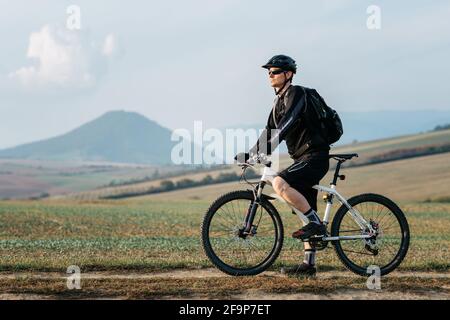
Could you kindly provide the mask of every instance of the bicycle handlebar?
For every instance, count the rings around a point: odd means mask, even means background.
[[[271,160],[270,162],[271,156],[272,155],[267,155],[263,153],[259,154],[256,154],[251,157],[244,163],[239,163],[237,164],[243,168],[246,167],[254,167],[255,164],[263,164],[269,167],[271,166]]]

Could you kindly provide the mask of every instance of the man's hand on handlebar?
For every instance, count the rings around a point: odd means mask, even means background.
[[[234,158],[234,160],[237,160],[237,163],[241,163],[239,164],[246,163],[251,164],[262,163],[266,163],[268,159],[266,154],[261,153],[257,154],[253,154],[251,155],[248,153],[240,152],[242,153],[238,153]]]
[[[239,163],[247,163],[247,162],[250,158],[250,157],[249,153],[241,152],[237,154],[234,158],[234,160],[235,160]]]

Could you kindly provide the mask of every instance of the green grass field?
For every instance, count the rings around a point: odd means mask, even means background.
[[[0,271],[55,271],[64,272],[69,265],[79,265],[83,271],[104,270],[132,270],[159,271],[180,268],[200,268],[212,266],[202,252],[199,234],[202,217],[210,203],[206,201],[160,201],[145,200],[129,202],[104,201],[95,203],[36,201],[0,202]],[[410,225],[412,238],[409,252],[399,270],[444,271],[448,270],[450,262],[450,204],[438,203],[427,204],[413,203],[404,203],[400,206],[405,211]],[[300,259],[302,245],[289,237],[290,233],[300,226],[296,217],[288,212],[287,208],[282,204],[279,208],[285,225],[286,241],[281,255],[273,267],[274,269],[286,264],[294,264]],[[319,253],[318,264],[324,270],[344,270],[331,247]]]

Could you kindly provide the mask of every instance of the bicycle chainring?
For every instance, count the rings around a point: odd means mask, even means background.
[[[317,250],[318,251],[324,250],[328,245],[329,241],[323,241],[322,239],[329,236],[328,231],[325,235],[318,237],[314,237],[310,238],[308,242],[311,246],[313,248]]]

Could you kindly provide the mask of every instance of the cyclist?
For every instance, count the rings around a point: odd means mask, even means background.
[[[303,213],[300,217],[305,225],[291,235],[296,239],[307,239],[312,236],[325,234],[326,228],[322,223],[317,213],[317,190],[312,188],[324,177],[329,168],[329,144],[316,132],[311,127],[306,118],[306,113],[310,111],[305,105],[305,99],[302,99],[305,92],[301,86],[292,85],[293,76],[297,71],[297,64],[291,57],[284,55],[275,55],[262,67],[268,70],[270,84],[274,88],[276,96],[273,108],[269,115],[266,127],[254,147],[250,149],[248,153],[239,153],[234,159],[241,161],[246,161],[251,157],[264,151],[269,155],[281,141],[285,140],[290,157],[294,160],[293,164],[283,170],[273,179],[272,186],[276,193]],[[304,242],[305,246],[304,259],[300,265],[290,268],[282,268],[281,272],[286,274],[307,275],[312,275],[316,274],[315,262],[316,250],[308,242]],[[270,131],[274,129],[278,129],[273,137]]]

